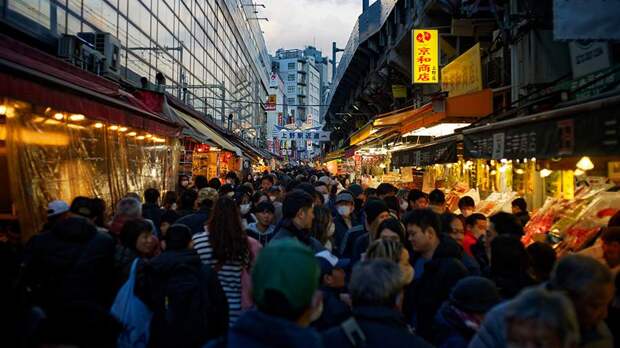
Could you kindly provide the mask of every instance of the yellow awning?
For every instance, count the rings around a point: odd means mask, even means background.
[[[239,148],[228,141],[218,134],[204,123],[179,110],[175,108],[171,108],[178,116],[186,122],[197,131],[203,134],[215,143],[222,147],[224,149],[233,152],[238,156],[242,156],[242,152]]]
[[[365,140],[372,134],[373,134],[373,127],[372,122],[367,124],[361,128],[353,134],[350,137],[349,145],[352,146],[357,144]]]

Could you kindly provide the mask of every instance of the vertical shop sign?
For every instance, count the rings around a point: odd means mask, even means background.
[[[276,109],[276,95],[269,95],[268,98],[265,108],[266,111],[275,111]]]
[[[466,52],[441,69],[441,79],[442,91],[448,92],[450,97],[476,92],[482,90],[483,86],[482,76],[481,59],[480,44],[478,43]]]
[[[574,119],[566,119],[568,120],[557,121],[557,127],[559,131],[559,139],[558,154],[561,156],[565,156],[572,155],[574,151],[575,144],[574,129]]]
[[[493,159],[500,159],[504,158],[505,142],[505,133],[494,133],[493,136],[492,158]]]
[[[424,29],[414,29],[412,34],[413,48],[413,52],[412,56],[413,60],[413,83],[426,84],[439,83],[438,58],[439,60],[438,30]]]

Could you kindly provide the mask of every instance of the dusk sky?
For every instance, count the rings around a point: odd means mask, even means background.
[[[269,22],[260,21],[263,29],[268,50],[272,54],[279,48],[302,48],[308,45],[314,45],[321,50],[325,56],[331,56],[332,41],[336,41],[338,46],[342,48],[346,45],[352,29],[361,11],[361,0],[258,0],[254,3],[264,3],[267,9],[259,8],[259,17],[269,17]]]

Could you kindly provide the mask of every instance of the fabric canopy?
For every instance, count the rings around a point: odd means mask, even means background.
[[[224,149],[233,152],[238,156],[242,156],[242,151],[236,146],[232,144],[228,141],[219,135],[214,130],[210,129],[207,125],[200,121],[175,108],[171,108],[177,115],[191,126],[197,133],[204,135],[208,139],[212,141],[220,146]]]

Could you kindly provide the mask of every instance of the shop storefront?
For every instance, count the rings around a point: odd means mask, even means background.
[[[176,181],[179,147],[177,137],[179,130],[178,125],[144,109],[140,101],[121,91],[117,84],[78,69],[46,54],[7,39],[3,45],[11,45],[11,49],[4,47],[0,56],[0,159],[3,180],[1,189],[9,198],[2,201],[2,218],[19,220],[23,241],[39,230],[45,220],[47,203],[57,198],[70,202],[76,196],[102,197],[110,207],[127,192],[143,192],[146,188],[153,187],[163,190],[173,189]]]

